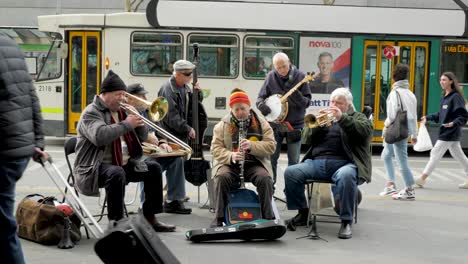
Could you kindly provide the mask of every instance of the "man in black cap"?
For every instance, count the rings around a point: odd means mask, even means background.
[[[143,153],[140,142],[147,138],[148,132],[141,117],[132,113],[126,113],[121,107],[125,99],[126,85],[111,69],[102,84],[100,95],[95,97],[92,103],[87,106],[81,116],[77,128],[77,136],[76,157],[74,167],[74,174],[76,178],[75,186],[82,194],[95,196],[99,195],[99,188],[105,188],[107,197],[108,216],[109,220],[118,220],[124,217],[124,202],[125,186],[127,182],[144,181],[145,185],[145,201],[143,205],[143,215],[157,232],[170,232],[175,230],[175,226],[162,223],[157,220],[154,214],[162,212],[162,171],[160,165],[152,159],[146,160],[141,159]],[[126,109],[132,109],[137,113],[133,107],[126,105]]]
[[[193,211],[189,208],[185,208],[184,201],[186,195],[185,188],[184,165],[184,161],[182,157],[160,157],[155,160],[161,165],[163,171],[166,171],[167,189],[167,194],[166,199],[164,202],[164,212],[168,213],[183,214],[189,214]],[[169,153],[172,152],[171,146],[167,144],[167,140],[160,135],[159,138],[154,134],[157,132],[150,128],[150,132],[147,139],[144,141],[157,146]],[[139,83],[128,85],[127,92],[135,96],[144,100],[147,100],[146,95],[149,92],[145,90],[143,85]],[[146,104],[142,103],[136,99],[129,97],[128,99],[128,103],[133,106],[139,111],[141,115],[148,119],[149,119],[148,107]],[[144,189],[144,183],[140,184],[141,192],[141,200],[143,204],[145,194]]]

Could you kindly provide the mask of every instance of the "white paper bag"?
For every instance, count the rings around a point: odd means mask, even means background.
[[[417,143],[413,146],[414,151],[422,152],[425,151],[431,150],[433,146],[432,147],[432,142],[427,129],[425,125],[422,123],[421,122],[420,127],[418,133],[417,139]]]

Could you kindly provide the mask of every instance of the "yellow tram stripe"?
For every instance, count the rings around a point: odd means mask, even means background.
[[[59,114],[64,112],[65,111],[61,108],[41,108],[41,111],[44,113],[54,113]]]

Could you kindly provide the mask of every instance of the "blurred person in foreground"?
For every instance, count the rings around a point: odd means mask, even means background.
[[[17,233],[16,219],[14,215],[15,195],[16,182],[20,179],[30,159],[34,154],[34,159],[41,158],[47,160],[48,156],[44,151],[43,121],[38,97],[30,76],[23,54],[15,42],[7,36],[0,33],[0,152],[0,254],[2,263],[21,264],[25,262],[20,242]]]

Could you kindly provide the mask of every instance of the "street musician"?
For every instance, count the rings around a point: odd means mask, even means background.
[[[150,155],[146,155],[148,159],[155,159],[161,166],[163,171],[166,171],[167,191],[166,199],[164,202],[164,212],[178,214],[190,214],[193,210],[184,206],[184,200],[186,196],[184,170],[184,161],[183,157],[169,156],[173,151],[172,147],[168,144],[167,140],[159,136],[159,140],[155,130],[150,128],[148,136],[144,141],[160,148],[164,152],[168,154],[165,158],[163,153],[157,158],[150,157]],[[127,92],[144,100],[147,100],[146,95],[149,92],[139,83],[128,85]],[[148,105],[144,104],[139,101],[132,98],[133,97],[128,97],[127,102],[138,110],[143,117],[149,119],[148,109]],[[144,183],[140,184],[141,192],[141,201],[144,202],[145,193],[144,188]]]
[[[211,224],[211,227],[223,226],[224,218],[224,212],[228,196],[230,189],[235,187],[239,179],[240,167],[241,160],[243,162],[245,179],[252,182],[256,186],[261,206],[262,215],[264,219],[275,219],[272,207],[273,188],[271,163],[269,159],[275,148],[275,140],[273,136],[273,130],[265,119],[258,115],[252,110],[250,101],[246,93],[242,90],[236,88],[231,92],[229,104],[231,111],[214,127],[213,138],[211,145],[211,151],[214,162],[212,172],[214,178],[216,198],[215,205],[215,218]],[[240,119],[245,120],[246,137],[239,142]],[[241,147],[245,155],[240,150]]]
[[[273,176],[274,182],[276,182],[277,168],[278,161],[281,151],[281,146],[285,137],[287,144],[288,166],[299,163],[301,143],[301,131],[304,126],[304,117],[306,108],[310,105],[311,93],[307,82],[303,82],[296,91],[295,91],[287,98],[288,108],[287,115],[284,120],[273,122],[269,122],[274,131],[274,136],[277,143],[275,151],[271,157],[271,161],[273,172]],[[269,72],[259,93],[257,100],[256,105],[263,115],[266,116],[273,110],[266,104],[266,99],[276,94],[284,95],[306,78],[305,74],[292,65],[288,57],[285,53],[279,52],[273,56],[273,62],[274,70]]]
[[[339,215],[342,224],[338,234],[338,238],[347,239],[352,237],[351,225],[353,219],[356,200],[357,185],[371,180],[371,164],[370,141],[372,134],[372,125],[364,114],[355,111],[352,95],[348,88],[336,88],[330,96],[330,106],[326,113],[333,116],[334,121],[328,126],[314,126],[307,135],[309,148],[304,157],[302,163],[290,166],[286,169],[284,175],[287,206],[289,210],[298,209],[298,214],[290,220],[297,226],[306,225],[309,213],[304,193],[304,187],[307,179],[332,180],[336,186],[334,194],[339,197],[340,208]]]
[[[74,174],[76,178],[76,187],[82,194],[97,196],[100,188],[105,188],[107,197],[108,219],[117,221],[124,217],[124,204],[125,186],[127,182],[141,181],[145,182],[145,201],[143,205],[143,215],[157,232],[168,232],[175,231],[175,226],[162,223],[157,220],[155,214],[162,212],[162,172],[161,167],[154,159],[141,160],[143,152],[140,142],[146,139],[148,132],[144,124],[142,117],[134,114],[127,114],[122,108],[126,93],[126,86],[119,76],[111,70],[102,82],[100,95],[95,96],[93,102],[86,107],[81,116],[77,126],[77,136],[76,157],[74,165]]]

